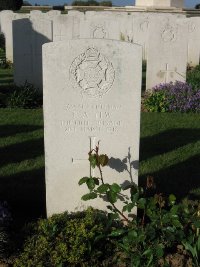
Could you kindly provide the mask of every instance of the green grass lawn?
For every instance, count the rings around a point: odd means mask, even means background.
[[[0,86],[8,86],[9,84],[13,84],[13,69],[0,69]]]
[[[15,216],[30,219],[45,216],[45,191],[44,158],[43,125],[42,109],[33,110],[13,109],[15,110],[4,109],[0,109],[0,155],[1,159],[0,174],[0,195],[2,199],[7,199],[13,208]],[[140,160],[140,184],[144,184],[145,177],[149,174],[154,176],[159,191],[167,193],[174,193],[180,197],[184,197],[192,190],[200,188],[200,116],[197,114],[179,114],[143,113],[141,121],[141,137]]]

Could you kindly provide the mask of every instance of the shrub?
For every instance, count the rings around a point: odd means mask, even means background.
[[[200,89],[193,89],[192,86],[186,83],[178,81],[174,82],[176,83],[169,82],[171,83],[166,83],[155,86],[152,90],[152,92],[148,93],[147,94],[144,101],[144,105],[148,111],[153,112],[200,112]]]
[[[5,50],[5,38],[4,34],[0,33],[0,47],[4,52]]]
[[[99,6],[99,2],[94,0],[82,1],[84,0],[76,0],[72,2],[72,6]]]
[[[90,208],[85,211],[68,214],[67,212],[60,215],[55,215],[48,219],[40,220],[35,227],[33,234],[25,243],[23,252],[15,262],[14,266],[17,267],[33,267],[38,266],[36,267],[68,266],[111,266],[109,261],[108,265],[102,265],[111,258],[112,258],[115,248],[114,244],[109,241],[109,238],[104,237],[109,230],[116,229],[112,226],[107,227],[107,215],[103,212]]]
[[[190,69],[187,73],[187,83],[191,85],[194,90],[196,90],[200,89],[200,65],[199,65],[195,67]]]
[[[17,87],[16,88],[13,93],[12,92],[8,98],[8,101],[7,106],[11,108],[32,108],[41,107],[42,105],[42,97],[41,95],[35,87],[31,84],[27,82],[23,85],[25,86]]]
[[[92,168],[97,168],[99,173],[98,177],[84,177],[79,180],[79,185],[86,184],[90,192],[82,196],[82,201],[91,200],[97,198],[101,201],[103,200],[109,203],[107,207],[110,211],[110,217],[115,221],[117,220],[125,222],[124,226],[119,229],[113,231],[107,236],[115,238],[118,245],[121,250],[126,266],[131,266],[138,267],[143,266],[154,267],[163,266],[186,267],[199,266],[200,256],[200,206],[198,201],[191,201],[185,200],[177,205],[176,201],[176,197],[172,194],[165,198],[161,193],[155,192],[155,186],[153,177],[148,177],[146,187],[141,189],[133,182],[131,177],[122,184],[114,183],[110,184],[105,179],[103,173],[103,167],[109,166],[109,159],[106,154],[99,155],[99,143],[93,150],[89,152],[89,160]],[[179,247],[179,260],[183,257],[183,261],[177,265],[169,264],[176,254]],[[126,163],[122,161],[125,169],[129,170],[129,166],[130,158],[128,158]],[[136,207],[140,216],[135,216]],[[188,265],[189,261],[194,264]],[[119,206],[119,201],[121,204],[122,209]]]
[[[100,6],[107,6],[112,7],[112,1],[101,1],[100,4]]]
[[[1,58],[0,59],[0,68],[5,69],[11,69],[13,65],[11,61],[6,59],[7,58],[3,57]]]
[[[23,0],[1,0],[0,3],[0,11],[3,10],[11,10],[15,11],[20,9],[23,3]]]

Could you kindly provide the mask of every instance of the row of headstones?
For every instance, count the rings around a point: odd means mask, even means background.
[[[142,45],[143,49],[143,59],[147,60],[147,69],[146,88],[149,89],[155,85],[164,82],[179,80],[183,81],[185,80],[187,64],[194,65],[199,64],[200,50],[200,17],[188,18],[181,14],[151,13],[146,13],[136,12],[128,14],[127,12],[97,12],[89,11],[85,13],[74,11],[69,12],[67,15],[61,15],[59,11],[51,11],[47,13],[43,13],[39,11],[33,11],[29,14],[16,14],[9,11],[4,11],[0,13],[1,30],[5,33],[6,41],[7,58],[12,60],[12,51],[14,54],[14,80],[17,85],[23,84],[26,80],[42,90],[42,45],[47,42],[58,41],[81,38],[102,38],[126,41]]]

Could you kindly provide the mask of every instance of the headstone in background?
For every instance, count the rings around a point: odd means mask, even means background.
[[[103,12],[86,12],[85,16],[84,23],[81,24],[81,38],[100,38],[102,39],[107,38],[105,39],[123,40],[123,39],[127,40],[127,35],[131,33],[132,27],[131,22],[131,18],[125,13],[120,14],[120,13],[111,12],[105,11],[101,11]]]
[[[80,12],[79,13],[81,14],[71,15],[61,15],[54,18],[53,25],[53,41],[60,41],[72,39],[80,38],[80,26],[83,22],[84,18],[84,13]]]
[[[91,205],[97,208],[105,209],[105,203],[99,199],[86,203],[81,201],[81,196],[88,191],[84,186],[79,187],[78,182],[81,177],[92,175],[100,175],[95,171],[91,170],[88,159],[88,152],[100,141],[100,153],[105,153],[112,158],[111,167],[104,168],[104,175],[109,183],[121,183],[125,180],[131,180],[138,183],[138,173],[140,117],[141,79],[142,57],[142,50],[139,45],[111,40],[101,39],[81,39],[47,44],[43,45],[44,91],[44,111],[45,145],[46,184],[47,210],[48,216],[68,210],[72,211]],[[123,160],[129,158],[125,164]],[[127,171],[126,165],[131,172]]]
[[[147,90],[158,84],[162,83],[178,81],[185,81],[186,77],[187,61],[187,44],[186,35],[187,29],[174,18],[165,16],[167,17],[162,20],[158,17],[152,20],[149,31],[148,51],[147,60],[147,69],[146,88]]]
[[[187,18],[188,24],[187,22],[188,32],[185,37],[186,39],[188,33],[188,64],[191,66],[195,66],[199,64],[200,64],[200,17],[194,17],[190,18]]]
[[[42,46],[44,43],[51,42],[53,37],[53,33],[52,22],[51,20],[43,19],[37,18],[39,19],[21,19],[13,21],[13,30],[14,52],[14,82],[18,85],[23,85],[26,81],[33,84],[37,88],[41,90],[43,85],[42,74]]]
[[[12,62],[13,62],[13,34],[12,21],[15,19],[29,18],[29,14],[25,14],[15,13],[11,11],[7,10],[1,12],[1,30],[5,37],[6,58],[8,60]]]

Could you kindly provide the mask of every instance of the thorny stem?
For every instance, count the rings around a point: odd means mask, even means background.
[[[120,214],[123,219],[127,222],[129,222],[129,219],[123,214],[124,213],[120,211],[115,205],[115,204],[110,202],[113,207],[118,214]],[[101,170],[101,165],[99,164],[97,165],[100,173],[100,177],[102,184],[106,184],[104,182],[102,168]],[[97,156],[98,159],[99,155],[99,153],[98,155],[99,149],[99,143],[98,141],[98,145],[97,145],[95,150],[94,150]]]

